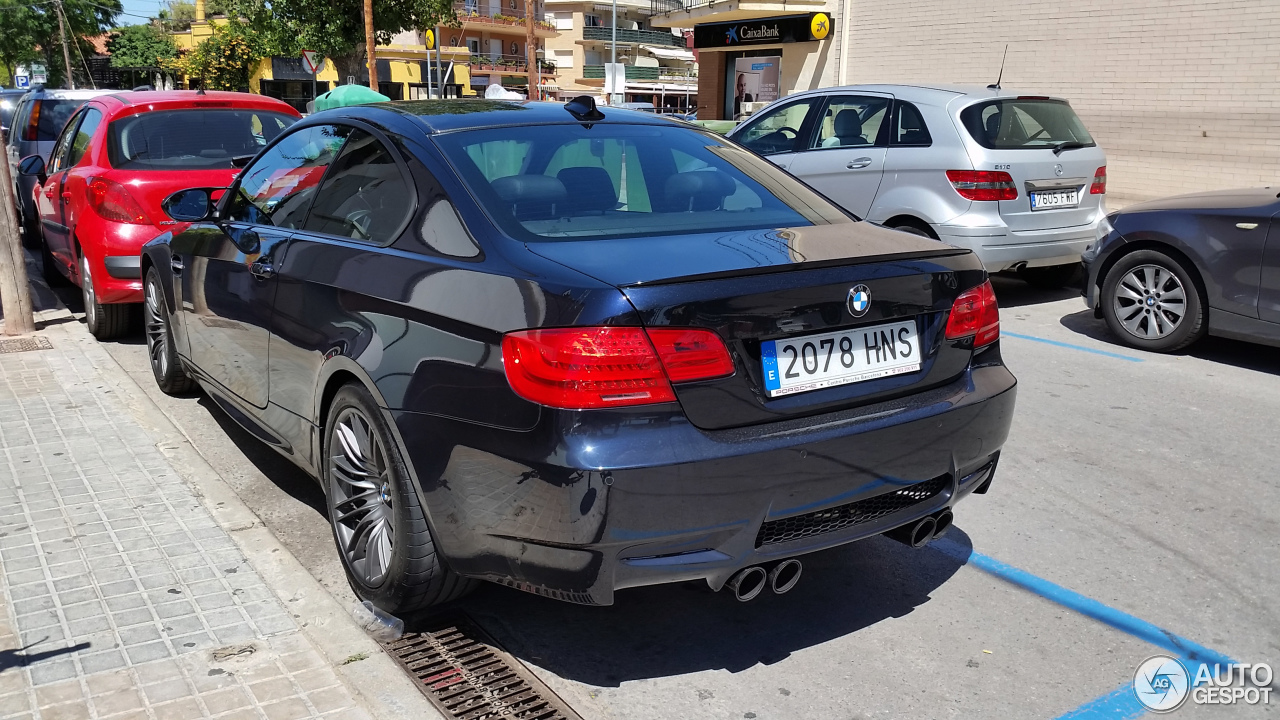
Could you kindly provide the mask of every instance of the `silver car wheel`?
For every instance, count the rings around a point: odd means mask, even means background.
[[[146,286],[144,307],[146,339],[150,361],[158,377],[164,377],[168,371],[167,338],[166,315],[161,303],[157,286],[154,282],[148,282]]]
[[[1187,309],[1187,300],[1184,287],[1174,272],[1164,267],[1149,264],[1134,267],[1117,284],[1112,302],[1116,317],[1127,331],[1135,337],[1143,339],[1157,339],[1167,336],[1179,327],[1186,315]]]
[[[340,549],[351,572],[368,587],[376,587],[386,578],[392,555],[394,531],[394,487],[391,483],[386,452],[369,419],[356,409],[350,407],[343,410],[336,419],[329,443],[329,472],[330,510]]]
[[[85,307],[86,318],[86,322],[91,330],[97,325],[96,301],[96,297],[94,289],[87,256],[82,255],[81,260],[81,283],[83,303]]]

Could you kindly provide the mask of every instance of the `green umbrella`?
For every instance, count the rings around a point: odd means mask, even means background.
[[[354,84],[350,85],[342,85],[333,90],[320,95],[315,100],[315,110],[319,111],[348,106],[390,101],[390,98],[375,91],[366,86]]]

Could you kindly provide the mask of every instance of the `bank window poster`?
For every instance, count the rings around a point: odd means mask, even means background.
[[[733,119],[745,118],[743,103],[771,102],[779,98],[781,56],[737,58],[735,62],[735,77]]]

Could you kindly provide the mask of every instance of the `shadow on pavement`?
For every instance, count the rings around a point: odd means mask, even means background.
[[[218,425],[248,461],[272,483],[285,493],[314,510],[321,518],[328,519],[324,493],[316,481],[304,471],[244,429],[205,394],[201,393],[197,402]]]
[[[804,556],[804,574],[795,589],[783,596],[767,593],[748,603],[738,603],[726,592],[712,593],[703,581],[619,590],[614,606],[599,608],[574,605],[488,584],[462,602],[463,609],[513,655],[564,678],[592,685],[614,687],[625,681],[678,675],[708,670],[740,672],[757,665],[776,664],[798,651],[853,633],[889,619],[903,617],[930,600],[930,593],[947,581],[965,563],[943,552],[914,550],[889,540],[877,537]],[[972,549],[970,538],[956,527],[946,537],[964,550],[964,558]]]
[[[42,660],[61,655],[78,652],[89,648],[91,643],[81,642],[73,646],[57,648],[39,652],[29,653],[25,652],[49,638],[45,639],[19,649],[0,650],[0,673],[12,668],[26,667]]]
[[[1010,308],[1080,298],[1080,284],[1058,289],[1047,290],[1033,286],[1011,273],[998,273],[991,275],[991,280],[1000,308]]]
[[[1212,362],[1230,365],[1243,369],[1276,375],[1280,375],[1280,356],[1274,347],[1219,337],[1206,336],[1190,347],[1172,355],[1186,355]],[[1067,329],[1078,334],[1114,347],[1119,351],[1129,353],[1142,352],[1121,342],[1113,335],[1103,319],[1095,318],[1092,311],[1082,310],[1060,318],[1060,324]]]

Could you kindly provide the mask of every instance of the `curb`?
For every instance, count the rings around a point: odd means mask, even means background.
[[[80,327],[77,317],[59,303],[59,308],[36,312],[37,332],[76,344],[104,383],[112,388],[136,421],[159,441],[155,444],[215,520],[233,538],[239,550],[296,621],[302,634],[319,651],[352,694],[375,719],[398,720],[406,718],[445,719],[402,670],[356,623],[336,599],[327,592],[202,456],[191,440],[114,358]],[[367,656],[358,662],[349,660],[359,655]]]

